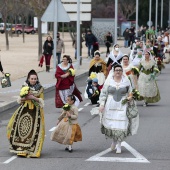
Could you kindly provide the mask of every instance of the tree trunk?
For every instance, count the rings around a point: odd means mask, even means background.
[[[4,22],[5,26],[4,27],[5,31],[4,29],[5,33],[6,43],[6,48],[7,52],[9,49],[9,45],[8,32],[6,29],[6,18],[5,16]]]
[[[41,20],[41,16],[38,16],[38,41],[39,45],[38,50],[38,61],[39,61],[42,54],[42,33]]]
[[[24,25],[24,17],[22,15],[21,19],[22,27],[22,31],[23,43],[25,43],[25,38]]]

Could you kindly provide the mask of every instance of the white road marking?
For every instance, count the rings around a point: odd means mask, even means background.
[[[9,163],[18,157],[16,156],[12,156],[12,157],[4,162],[2,163],[7,164]]]
[[[87,106],[91,103],[87,103],[83,106]]]
[[[83,108],[79,108],[78,111],[81,112],[79,111],[83,110]]]
[[[57,127],[54,127],[49,130],[50,131],[55,131],[53,130]]]
[[[87,161],[99,161],[114,162],[126,162],[141,163],[150,163],[147,159],[133,148],[125,142],[122,142],[122,146],[123,146],[137,158],[129,158],[113,157],[101,157],[104,155],[112,151],[111,148],[106,149],[105,151],[101,152],[100,153],[93,156],[86,160]]]

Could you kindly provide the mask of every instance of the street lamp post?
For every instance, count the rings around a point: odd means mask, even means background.
[[[152,5],[152,0],[150,0],[149,9],[149,31],[151,28],[151,17]]]
[[[81,68],[80,67],[80,0],[77,0],[77,69]]]
[[[54,9],[55,7],[54,16],[55,16],[54,21],[54,47],[56,47],[57,39],[57,34],[58,30],[57,26],[58,20],[58,0],[55,0],[55,5]],[[56,48],[54,48],[53,52],[54,62],[53,60],[53,65],[54,75],[55,75],[57,63],[56,56]]]
[[[157,31],[158,23],[157,25],[158,19],[158,0],[156,0],[156,8],[155,12],[156,10],[155,20],[155,24],[156,36],[157,34],[158,29]]]
[[[118,0],[115,0],[115,31],[114,35],[115,33],[114,38],[114,42],[116,45],[117,41],[117,29],[118,15]]]
[[[169,1],[169,23],[168,21],[169,24],[169,28],[170,26],[170,0]]]
[[[161,29],[163,26],[163,0],[161,0]]]
[[[138,37],[138,12],[139,4],[139,0],[136,0],[136,37]]]

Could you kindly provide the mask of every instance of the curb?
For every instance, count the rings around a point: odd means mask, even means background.
[[[14,101],[10,102],[1,107],[0,108],[0,113],[4,112],[18,105],[17,101]],[[44,94],[45,94],[55,89],[55,86],[50,86],[52,87],[46,87],[48,88],[44,89]],[[77,80],[87,75],[88,75],[88,71],[85,72],[81,74],[76,76],[75,79],[76,80]]]

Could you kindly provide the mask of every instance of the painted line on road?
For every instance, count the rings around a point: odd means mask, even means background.
[[[55,131],[53,130],[57,127],[54,127],[49,130],[50,131]]]
[[[17,156],[13,156],[4,162],[2,163],[6,164],[10,163],[12,161],[17,158]]]
[[[128,144],[126,142],[122,142],[121,146],[122,145],[123,146],[137,158],[129,158],[113,157],[103,157],[103,155],[108,154],[106,153],[112,152],[111,148],[109,148],[104,151],[100,152],[100,153],[93,156],[86,160],[87,161],[98,161],[113,162],[124,162],[139,163],[150,163],[147,159],[133,148]]]
[[[83,110],[83,108],[79,108],[78,111],[81,112],[79,111]]]
[[[87,103],[83,106],[87,106],[91,103]]]

